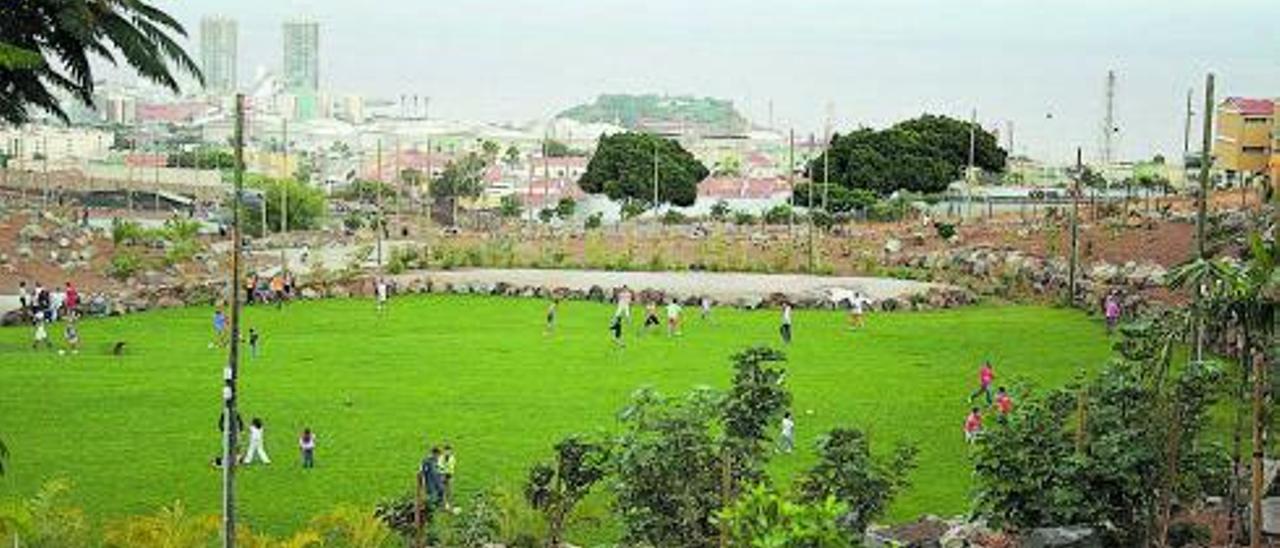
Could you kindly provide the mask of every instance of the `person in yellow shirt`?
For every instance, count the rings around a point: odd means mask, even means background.
[[[439,456],[438,467],[442,478],[443,492],[443,506],[447,510],[451,509],[452,495],[452,480],[454,475],[456,462],[452,448],[450,444],[445,444],[443,453]]]

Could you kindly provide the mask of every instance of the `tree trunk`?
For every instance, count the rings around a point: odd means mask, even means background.
[[[1251,510],[1250,545],[1254,548],[1260,548],[1262,544],[1262,510],[1261,506],[1264,482],[1263,473],[1263,458],[1264,454],[1263,437],[1264,419],[1263,400],[1265,392],[1265,375],[1264,360],[1256,358],[1251,348],[1245,348],[1245,359],[1252,364],[1253,374],[1253,395],[1252,442],[1253,448],[1252,463]]]
[[[1240,375],[1234,407],[1234,423],[1232,429],[1232,475],[1227,498],[1228,520],[1228,544],[1234,544],[1240,525],[1240,496],[1242,465],[1242,442],[1244,426],[1244,406],[1250,383],[1250,365],[1244,359],[1245,350],[1249,345],[1249,333],[1247,325],[1241,324],[1239,361],[1240,369]]]
[[[1176,396],[1171,411],[1169,439],[1166,449],[1166,475],[1164,484],[1161,489],[1160,499],[1160,514],[1157,535],[1157,546],[1167,546],[1172,506],[1172,493],[1177,476],[1181,434],[1180,421],[1180,408],[1177,403]]]

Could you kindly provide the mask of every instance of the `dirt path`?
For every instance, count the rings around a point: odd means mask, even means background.
[[[655,289],[682,297],[706,295],[719,302],[730,302],[742,299],[763,299],[774,293],[783,293],[793,298],[820,298],[828,296],[830,289],[841,289],[860,292],[874,300],[903,297],[922,293],[940,285],[927,283],[885,278],[816,276],[793,274],[763,274],[688,272],[627,272],[588,270],[497,269],[464,269],[458,270],[422,272],[402,274],[399,279],[427,278],[439,283],[492,285],[500,282],[518,286],[536,286],[586,291],[593,286],[609,289],[626,285],[636,290]]]

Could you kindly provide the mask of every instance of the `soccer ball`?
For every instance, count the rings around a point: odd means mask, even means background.
[[[66,351],[60,349],[58,352],[58,353],[60,356],[65,355]]]

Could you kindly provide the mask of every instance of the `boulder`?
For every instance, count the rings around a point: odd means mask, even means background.
[[[62,248],[69,248],[71,243],[69,239],[65,237],[58,238],[58,246]]]
[[[1068,526],[1066,527],[1038,528],[1032,530],[1023,536],[1021,546],[1025,548],[1102,548],[1103,544],[1101,536],[1095,528],[1084,526]]]
[[[19,237],[24,240],[29,241],[45,241],[50,239],[48,232],[38,223],[30,223],[22,227],[19,232]]]
[[[896,255],[901,251],[903,246],[901,241],[895,238],[889,238],[884,245],[884,250],[887,255]]]
[[[754,296],[743,297],[736,300],[735,304],[737,307],[749,310],[753,310],[761,308],[764,302],[760,297]]]
[[[23,325],[31,322],[31,316],[28,310],[22,309],[6,311],[3,315],[0,315],[0,326],[10,326]]]
[[[587,298],[593,301],[602,302],[606,300],[606,292],[600,285],[592,285],[587,292]]]

